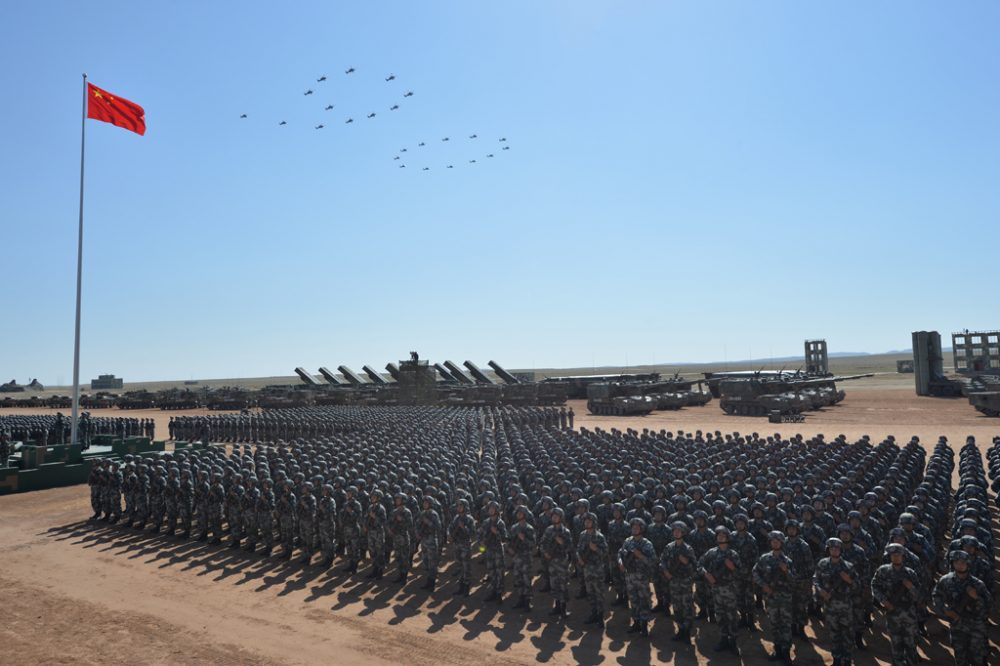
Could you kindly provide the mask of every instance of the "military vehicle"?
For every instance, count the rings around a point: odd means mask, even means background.
[[[969,384],[966,393],[970,404],[978,411],[989,417],[1000,417],[1000,377],[982,375],[972,379]]]
[[[983,391],[979,392],[970,392],[968,397],[970,404],[978,411],[990,417],[1000,417],[1000,391]]]
[[[155,395],[148,391],[142,390],[137,391],[130,391],[123,394],[117,401],[116,406],[120,409],[153,409],[156,405]]]
[[[599,415],[625,416],[649,414],[658,407],[658,400],[652,396],[639,393],[635,384],[627,382],[604,382],[600,383],[592,383],[587,386],[587,408],[592,414]]]
[[[796,373],[762,375],[723,379],[718,385],[720,396],[720,408],[728,415],[761,416],[770,416],[776,411],[780,414],[795,414],[837,404],[844,399],[845,393],[836,387],[836,381],[844,381],[873,376],[869,374],[847,376],[813,377]]]
[[[682,378],[677,373],[674,377],[636,384],[642,394],[653,396],[658,402],[658,410],[676,410],[684,407],[703,406],[712,400],[712,394],[703,390],[704,380],[693,380]]]

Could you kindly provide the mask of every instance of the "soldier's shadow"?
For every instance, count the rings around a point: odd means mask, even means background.
[[[538,649],[536,656],[536,661],[543,662],[548,662],[556,653],[560,652],[566,647],[566,643],[563,637],[566,627],[564,623],[560,622],[549,622],[538,636],[532,636],[530,640],[534,647]]]

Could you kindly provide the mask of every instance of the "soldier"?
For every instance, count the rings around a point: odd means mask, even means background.
[[[632,620],[628,633],[638,632],[640,636],[648,637],[648,623],[651,616],[651,601],[650,584],[657,572],[656,554],[652,544],[644,535],[646,524],[642,518],[634,518],[630,521],[631,535],[625,542],[618,553],[618,567],[624,574]]]
[[[246,539],[244,549],[251,553],[255,552],[259,536],[259,526],[257,508],[261,492],[258,486],[256,477],[250,477],[247,488],[242,498],[241,513],[243,524],[243,533]]]
[[[207,518],[207,526],[211,529],[213,538],[210,543],[215,544],[221,543],[222,535],[223,509],[226,499],[226,494],[224,486],[222,484],[222,474],[216,474],[209,490],[206,512]]]
[[[316,497],[313,493],[313,486],[311,481],[307,481],[304,485],[302,494],[295,508],[295,513],[299,526],[299,546],[302,550],[302,558],[298,561],[302,564],[309,564],[316,549],[315,537],[316,533]]]
[[[693,549],[685,540],[689,530],[687,524],[682,521],[676,521],[671,525],[673,540],[664,547],[660,557],[660,570],[669,587],[669,595],[672,605],[674,619],[677,625],[677,630],[672,640],[690,644],[691,640],[691,627],[694,616],[693,584],[697,566],[697,559]]]
[[[91,507],[94,513],[90,520],[94,521],[100,518],[103,509],[101,500],[102,492],[102,469],[100,460],[94,460],[91,464],[90,471],[88,477],[88,484],[90,492]]]
[[[758,548],[755,537],[748,530],[750,521],[747,515],[743,513],[737,513],[733,518],[736,531],[730,534],[730,548],[738,555],[740,563],[740,569],[735,581],[738,598],[738,604],[740,620],[738,625],[752,631],[756,630],[754,594],[752,582],[752,570],[758,558]]]
[[[868,557],[861,546],[853,542],[853,532],[848,523],[842,523],[837,527],[838,535],[842,543],[842,557],[853,565],[859,577],[863,580],[870,580],[868,568]],[[868,613],[861,585],[854,588],[855,597],[853,601],[855,642],[857,650],[864,649],[863,634]]]
[[[572,535],[569,529],[563,524],[564,512],[562,508],[557,507],[553,511],[550,518],[552,523],[546,530],[541,539],[540,549],[542,556],[548,563],[551,591],[554,602],[550,614],[560,620],[567,615],[569,564],[569,560],[573,545]]]
[[[516,521],[510,530],[510,545],[513,557],[511,565],[514,591],[518,594],[518,600],[513,607],[531,611],[532,556],[535,550],[535,529],[527,520],[529,510],[524,506],[518,506],[513,513]]]
[[[604,628],[606,582],[605,575],[605,566],[608,555],[608,541],[598,529],[599,518],[594,514],[588,514],[584,520],[584,532],[578,537],[577,552],[577,561],[578,567],[582,572],[586,589],[591,606],[591,615],[585,620],[585,624],[597,624],[600,628]]]
[[[290,561],[294,548],[295,540],[295,516],[297,501],[291,480],[286,478],[283,491],[277,499],[275,511],[278,523],[279,533],[279,539],[282,545],[281,557]]]
[[[425,582],[421,589],[428,589],[431,593],[435,590],[438,571],[440,554],[439,537],[441,522],[439,513],[433,508],[434,502],[431,496],[425,494],[422,499],[422,509],[415,527],[416,533],[420,543],[422,563],[427,577]]]
[[[346,488],[344,505],[340,514],[340,518],[344,542],[344,554],[349,563],[341,570],[346,573],[357,573],[358,567],[363,554],[364,541],[362,532],[363,508],[359,498],[359,489],[355,484]],[[408,570],[410,553],[406,552],[407,572]],[[406,514],[409,518],[409,510]]]
[[[200,468],[197,472],[197,479],[194,489],[194,496],[195,508],[198,518],[198,528],[199,532],[198,541],[207,541],[209,526],[208,517],[209,510],[208,508],[211,485],[208,479],[208,472]],[[140,511],[142,504],[137,501],[137,505]],[[142,478],[140,475],[140,483]]]
[[[315,527],[312,537],[314,550],[317,545],[323,557],[321,565],[324,569],[332,566],[336,547],[336,535],[337,507],[333,495],[333,486],[329,484],[322,484],[320,488],[320,499],[315,502],[315,494],[311,493],[315,504],[315,512],[313,518]]]
[[[783,550],[792,562],[794,574],[792,582],[792,635],[801,638],[806,638],[804,628],[813,596],[813,581],[815,566],[812,551],[809,545],[799,534],[799,522],[794,519],[788,519],[785,524],[786,540]]]
[[[768,534],[771,551],[761,556],[753,569],[753,581],[760,589],[766,601],[765,606],[773,634],[774,650],[771,660],[780,660],[786,663],[791,663],[790,651],[792,643],[792,604],[794,569],[792,561],[783,551],[786,539],[782,532],[775,530]]]
[[[372,569],[367,578],[381,581],[388,558],[386,538],[387,520],[387,514],[386,509],[382,502],[383,498],[382,491],[377,488],[372,491],[368,508],[364,522],[364,527],[368,551],[372,560]],[[333,531],[328,535],[335,550],[336,544],[336,526],[335,522],[331,524]],[[330,485],[330,493],[329,502],[335,502],[333,495],[333,487]],[[332,549],[329,556],[332,562],[333,552]]]
[[[164,521],[166,507],[165,504],[165,494],[167,490],[166,480],[161,466],[159,462],[158,464],[150,469],[151,474],[150,483],[148,490],[150,522],[150,532],[159,532]]]
[[[919,662],[915,646],[917,627],[916,605],[920,595],[919,589],[920,581],[917,573],[903,564],[905,549],[901,544],[891,543],[884,549],[892,563],[880,566],[870,583],[874,600],[886,610],[886,624],[890,640],[893,664],[905,664],[911,666]]]
[[[124,523],[130,527],[134,522],[136,513],[136,491],[138,483],[138,477],[136,473],[134,463],[128,462],[126,466],[122,488],[125,501]]]
[[[163,494],[166,519],[167,534],[171,536],[175,534],[179,515],[178,496],[180,489],[180,484],[178,472],[178,468],[171,464],[165,484]]]
[[[624,505],[616,502],[613,506],[611,519],[608,524],[606,536],[608,540],[610,581],[613,589],[616,593],[615,606],[622,606],[627,604],[627,597],[624,576],[617,565],[618,552],[630,535],[630,526],[624,521],[625,511]]]
[[[666,508],[661,505],[655,505],[652,510],[653,522],[647,527],[646,538],[652,542],[658,559],[660,558],[666,545],[671,541],[671,527],[665,521],[668,514]],[[669,615],[670,603],[669,588],[663,576],[655,576],[653,586],[658,604],[652,609],[652,613],[663,612]]]
[[[243,509],[243,498],[245,494],[245,489],[238,477],[232,483],[226,496],[226,506],[228,527],[231,537],[230,548],[239,548],[241,544],[243,525],[242,513]]]
[[[263,542],[263,552],[265,556],[270,556],[274,545],[274,512],[276,503],[275,494],[272,488],[272,483],[270,478],[266,476],[261,480],[261,486],[256,505],[254,509],[256,513],[258,529]]]
[[[943,576],[935,586],[932,596],[935,611],[950,622],[950,638],[957,666],[986,666],[989,652],[987,633],[987,617],[990,609],[991,597],[984,583],[970,574],[970,555],[963,550],[954,550],[949,555],[953,571]]]
[[[716,534],[707,527],[707,514],[702,510],[697,510],[693,513],[695,529],[689,533],[686,540],[693,548],[696,558],[700,558],[713,547],[716,541]],[[703,577],[698,577],[695,582],[695,596],[699,609],[697,619],[708,619],[713,622],[715,618],[711,595]]]
[[[711,549],[699,559],[699,574],[705,577],[710,587],[720,628],[721,640],[713,649],[718,652],[729,650],[736,654],[739,654],[736,639],[739,602],[738,597],[738,589],[735,582],[740,566],[740,556],[729,547],[731,534],[727,527],[716,528],[717,546]]]
[[[820,560],[816,567],[813,579],[813,583],[816,595],[823,606],[825,622],[831,636],[832,644],[831,651],[834,659],[833,666],[850,666],[854,649],[853,632],[854,621],[853,602],[856,595],[854,589],[862,583],[853,565],[842,558],[842,541],[836,537],[827,540],[827,549],[829,556]]]
[[[407,579],[412,558],[411,547],[411,532],[413,528],[413,520],[412,513],[406,505],[407,497],[404,493],[397,493],[394,497],[394,508],[389,524],[388,530],[393,542],[393,551],[396,553],[398,572],[395,582],[404,583]]]
[[[569,425],[570,430],[574,429],[574,420],[575,414],[571,406],[569,408],[567,413]]]
[[[112,462],[107,473],[106,478],[107,505],[108,517],[112,524],[117,523],[121,517],[121,491],[123,480],[121,473],[116,462]]]
[[[479,538],[489,580],[490,593],[484,600],[501,603],[504,589],[503,577],[505,564],[504,555],[504,545],[508,538],[508,532],[505,524],[501,517],[499,504],[495,501],[490,501],[487,506],[487,513],[486,517],[479,526]]]
[[[177,511],[183,538],[187,539],[191,537],[192,520],[194,508],[194,485],[191,478],[191,473],[187,468],[181,471],[181,476],[176,489],[177,503]]]
[[[473,537],[476,532],[476,523],[469,511],[469,503],[466,498],[457,499],[455,515],[449,527],[449,535],[454,546],[455,558],[459,571],[459,585],[458,594],[462,596],[469,596],[471,580],[471,565],[472,543]]]

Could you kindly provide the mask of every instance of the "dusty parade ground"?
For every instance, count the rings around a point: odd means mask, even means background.
[[[572,601],[568,623],[549,623],[547,594],[536,593],[534,610],[528,615],[512,610],[510,599],[499,607],[481,602],[477,589],[470,598],[452,597],[456,581],[449,557],[437,591],[430,595],[419,589],[423,579],[413,577],[402,590],[387,577],[381,581],[251,555],[226,548],[87,522],[90,512],[86,485],[0,497],[0,664],[466,664],[470,663],[633,664],[660,662],[727,664],[738,662],[732,655],[717,656],[711,649],[718,637],[716,627],[698,621],[695,649],[670,642],[673,626],[668,617],[654,620],[650,639],[629,640],[627,610],[615,608],[604,635],[583,624],[586,601]],[[845,403],[809,416],[806,423],[776,425],[759,418],[724,416],[714,401],[707,406],[637,418],[588,417],[582,401],[573,401],[577,427],[731,431],[858,437],[867,433],[876,442],[890,433],[903,443],[915,434],[929,447],[944,434],[957,450],[971,433],[983,449],[1000,430],[1000,420],[982,417],[964,401],[915,398],[912,387],[868,385],[849,386]],[[918,642],[920,653],[936,664],[950,663],[946,630],[936,619],[929,624],[931,636]],[[882,616],[877,616],[870,649],[855,655],[860,666],[889,662]],[[740,636],[744,663],[763,663],[771,645],[765,632]],[[188,412],[98,410],[93,414],[156,418],[158,438],[164,438],[170,416]],[[829,655],[816,646],[797,640],[793,654],[799,664],[830,663]],[[991,630],[992,660],[997,658],[998,630],[995,613]],[[821,645],[828,645],[820,624]]]

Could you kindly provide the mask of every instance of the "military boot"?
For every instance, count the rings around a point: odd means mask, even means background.
[[[597,613],[592,610],[590,614],[584,622],[584,624],[588,625],[597,623],[599,618]]]
[[[860,650],[865,650],[865,645],[863,641],[863,637],[862,632],[858,631],[859,632],[855,632],[854,639],[856,648]]]
[[[516,609],[520,609],[523,608],[525,601],[525,596],[522,594],[523,595],[519,595],[518,599],[512,608]]]
[[[614,606],[623,606],[627,605],[627,595],[623,592],[619,592],[616,597],[615,601],[613,603]]]
[[[553,606],[549,613],[550,616],[557,616],[561,614],[560,605],[560,601],[554,601]]]
[[[637,633],[640,629],[640,623],[638,619],[633,619],[631,624],[626,633]]]
[[[383,568],[381,567],[377,567],[375,568],[375,572],[374,579],[377,580],[381,580],[383,577]]]
[[[639,635],[642,637],[649,637],[648,625],[648,621],[640,621],[639,626]]]
[[[436,588],[436,576],[432,575],[429,578],[426,588],[428,592],[433,593]]]
[[[491,588],[490,592],[484,599],[484,601],[489,602],[495,601],[499,597],[495,588]]]
[[[723,637],[712,649],[716,652],[722,652],[730,648],[731,639]]]

